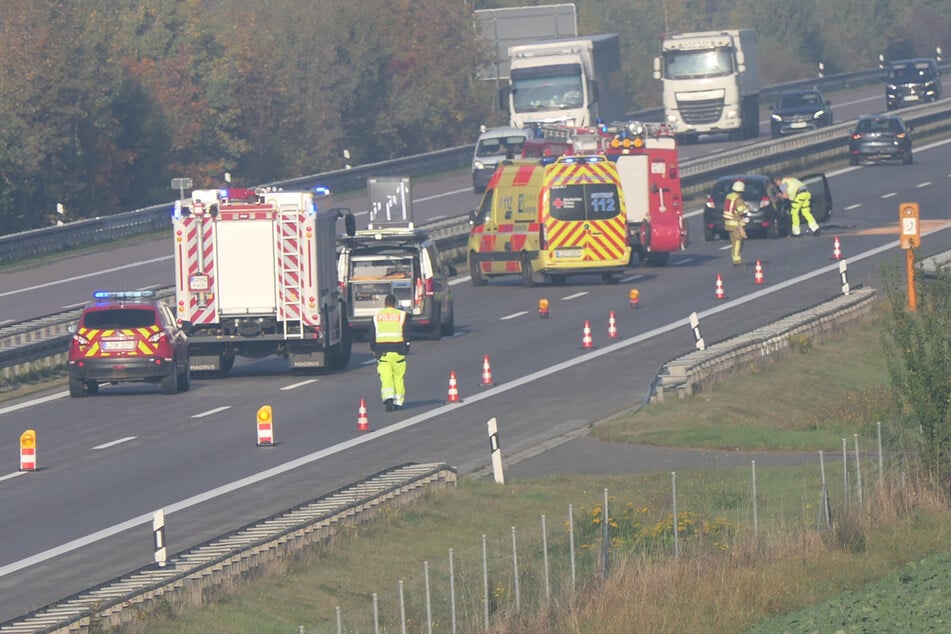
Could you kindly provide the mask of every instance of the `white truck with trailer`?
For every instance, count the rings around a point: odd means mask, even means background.
[[[595,125],[600,120],[606,122],[624,118],[624,99],[620,62],[619,36],[615,33],[540,41],[536,43],[509,47],[509,84],[499,89],[499,107],[509,113],[511,127],[528,128],[536,124],[561,124],[580,127]]]
[[[759,137],[759,112],[760,90],[759,59],[755,30],[749,29],[728,29],[724,30],[675,34],[666,36],[662,43],[662,55],[654,59],[654,77],[662,81],[663,88],[662,99],[666,123],[674,128],[677,137],[685,141],[696,141],[700,134],[727,133],[732,141]]]
[[[337,210],[321,208],[329,200],[310,191],[276,191],[262,188],[194,190],[190,200],[176,204],[173,220],[177,320],[188,335],[190,370],[216,372],[225,377],[238,356],[256,358],[279,354],[289,360],[290,368],[342,370],[350,363],[351,339],[345,302],[340,293],[336,260],[336,228]]]

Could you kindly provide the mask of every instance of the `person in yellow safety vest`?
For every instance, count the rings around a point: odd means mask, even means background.
[[[728,231],[731,242],[731,252],[732,262],[734,266],[742,264],[741,253],[742,243],[747,237],[744,226],[749,221],[748,216],[749,208],[742,195],[745,190],[745,182],[737,180],[732,184],[731,191],[726,197],[723,210],[724,228]]]
[[[406,312],[396,307],[397,300],[394,294],[387,294],[384,301],[384,307],[374,315],[370,337],[370,347],[378,361],[377,368],[381,383],[381,397],[388,412],[402,409],[405,397],[406,356],[408,349],[410,319]]]
[[[791,235],[796,236],[801,236],[800,223],[800,214],[807,223],[812,234],[817,236],[820,228],[811,213],[811,194],[803,182],[793,177],[778,177],[774,180],[780,191],[780,196],[791,201]]]

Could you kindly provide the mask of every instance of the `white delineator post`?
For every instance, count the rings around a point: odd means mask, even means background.
[[[701,351],[705,350],[705,345],[700,328],[699,319],[697,313],[693,311],[689,318],[691,327],[695,337],[695,345],[697,349]]]
[[[167,559],[165,535],[165,526],[164,511],[160,509],[153,514],[153,520],[152,524],[153,530],[154,552],[154,561],[160,567],[165,567]]]
[[[498,424],[497,420],[494,416],[487,423],[490,445],[490,449],[495,482],[499,484],[504,484],[504,479],[501,454]]]

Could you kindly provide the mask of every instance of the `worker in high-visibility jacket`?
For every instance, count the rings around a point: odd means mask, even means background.
[[[388,294],[384,301],[384,308],[377,311],[373,318],[370,336],[370,347],[378,361],[377,368],[381,383],[381,395],[386,411],[393,411],[402,409],[405,399],[406,356],[408,352],[410,320],[408,313],[396,307],[397,300],[394,294]]]
[[[726,197],[723,211],[724,227],[729,234],[731,242],[731,252],[732,262],[734,266],[742,264],[741,252],[743,240],[747,237],[744,226],[749,221],[748,217],[749,207],[743,198],[743,193],[746,189],[743,181],[738,180],[733,183],[730,193]]]
[[[775,182],[779,188],[781,197],[791,201],[791,235],[796,236],[801,236],[800,223],[800,215],[808,224],[810,231],[817,236],[820,228],[811,213],[811,194],[803,182],[793,177],[776,177]]]

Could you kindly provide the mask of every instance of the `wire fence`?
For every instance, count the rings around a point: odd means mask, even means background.
[[[621,500],[605,488],[600,502],[587,506],[572,505],[540,516],[535,522],[492,535],[483,534],[480,541],[449,548],[418,565],[409,565],[391,587],[374,588],[363,600],[350,598],[317,624],[299,627],[300,634],[319,632],[351,633],[432,632],[472,633],[502,631],[509,625],[567,604],[606,581],[615,565],[627,558],[678,559],[713,552],[727,553],[745,544],[755,544],[768,535],[791,535],[807,531],[828,531],[851,510],[867,509],[873,494],[886,486],[886,477],[895,479],[889,486],[909,487],[904,458],[892,459],[883,451],[881,422],[870,439],[856,434],[842,440],[842,452],[818,452],[814,460],[799,468],[758,470],[754,460],[747,469],[724,471],[724,479],[710,477],[710,472],[670,472],[665,494],[646,493],[643,499]]]

